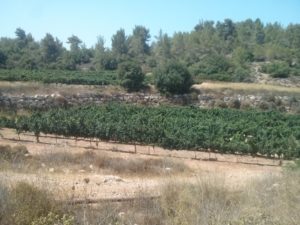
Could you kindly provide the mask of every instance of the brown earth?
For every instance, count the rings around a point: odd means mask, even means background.
[[[19,139],[14,130],[8,129],[1,129],[0,145],[8,145],[13,146],[20,145],[24,145],[32,156],[58,152],[74,153],[82,153],[86,151],[92,151],[99,155],[103,154],[124,159],[166,158],[170,158],[175,161],[183,162],[190,170],[181,173],[171,174],[167,171],[163,171],[158,175],[153,176],[144,175],[118,174],[107,171],[95,169],[92,164],[89,169],[83,169],[79,167],[70,168],[66,167],[58,169],[52,166],[43,164],[35,170],[22,171],[18,170],[0,170],[0,180],[9,184],[13,184],[20,181],[26,181],[39,187],[46,188],[55,194],[57,198],[81,199],[128,198],[136,196],[139,192],[148,193],[152,196],[159,196],[159,187],[171,181],[182,182],[197,182],[207,178],[220,181],[232,189],[239,189],[253,181],[262,178],[274,176],[280,176],[282,169],[278,160],[273,160],[260,157],[242,156],[201,152],[187,151],[173,151],[151,146],[133,145],[105,142],[99,142],[97,147],[95,140],[91,141],[82,139],[77,141],[71,138],[67,138],[51,136],[45,136],[40,137],[40,143],[36,143],[35,137],[29,133],[21,134]]]

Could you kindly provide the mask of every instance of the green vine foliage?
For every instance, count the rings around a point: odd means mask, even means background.
[[[177,150],[184,149],[206,151],[204,150],[215,151],[222,153],[235,153],[255,155],[274,156],[287,158],[300,157],[300,116],[284,114],[272,112],[241,111],[229,109],[202,109],[191,107],[173,107],[169,106],[151,107],[137,106],[122,104],[106,104],[101,106],[80,107],[67,109],[51,110],[47,112],[37,112],[28,117],[23,117],[16,120],[15,127],[19,132],[26,131],[31,131],[37,135],[41,132],[49,134],[63,135],[69,137],[74,137],[97,138],[104,141],[115,141],[125,143],[135,143],[157,145],[165,148]]]

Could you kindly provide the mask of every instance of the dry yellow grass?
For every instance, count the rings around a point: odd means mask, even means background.
[[[300,88],[292,87],[286,87],[274,85],[267,84],[249,83],[241,83],[221,82],[203,82],[205,83],[193,85],[193,88],[197,90],[221,90],[228,89],[236,91],[255,92],[264,92],[279,93],[296,94],[300,94]]]
[[[106,94],[121,93],[125,91],[121,87],[117,86],[108,85],[104,86],[94,85],[78,85],[56,84],[47,84],[36,82],[18,82],[0,81],[0,89],[2,93],[14,95],[18,95],[22,94],[29,95],[50,94],[55,93],[68,94],[70,95],[80,93],[80,94],[85,93],[83,94],[90,93],[97,93]]]

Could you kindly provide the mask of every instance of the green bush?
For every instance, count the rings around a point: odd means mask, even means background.
[[[209,55],[204,58],[203,59],[199,64],[199,73],[208,74],[206,75],[213,74],[218,74],[227,73],[231,66],[230,61],[225,57],[226,56],[213,54],[214,55]]]
[[[143,85],[143,83],[145,76],[143,72],[142,73],[142,69],[137,63],[131,62],[124,62],[119,65],[118,72],[118,76],[120,80],[121,86],[122,86],[129,91],[137,91],[141,89]]]
[[[47,216],[41,217],[33,221],[31,225],[70,225],[74,224],[74,217],[67,215],[65,215],[61,216],[52,212],[50,212]]]
[[[230,60],[224,56],[220,55],[209,55],[204,57],[201,61],[191,66],[190,69],[193,75],[200,80],[210,80],[238,82],[249,81],[249,76],[250,72],[247,63],[252,60],[250,56],[246,55],[245,58],[237,60],[238,59],[232,59]]]
[[[160,67],[154,72],[155,80],[155,84],[158,90],[163,93],[176,94],[182,94],[186,93],[190,91],[190,88],[193,83],[193,80],[190,73],[189,72],[186,67],[179,63],[175,62],[170,62]]]
[[[291,70],[288,64],[284,62],[273,62],[275,63],[267,64],[263,65],[261,69],[262,72],[270,74],[272,77],[277,78],[284,78],[288,77],[291,71]]]

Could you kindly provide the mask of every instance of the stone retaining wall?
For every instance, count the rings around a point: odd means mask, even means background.
[[[193,105],[199,107],[204,107],[209,108],[213,107],[234,108],[259,108],[263,109],[276,108],[285,111],[290,111],[294,108],[299,106],[300,100],[287,96],[273,96],[268,99],[259,95],[234,95],[230,96],[206,94],[196,94],[176,95],[171,97],[167,97],[156,94],[153,95],[149,94],[117,94],[113,95],[97,94],[89,94],[63,95],[55,93],[50,95],[42,95],[28,96],[22,95],[18,96],[4,95],[0,96],[0,108],[27,109],[45,109],[57,107],[63,107],[87,105],[94,104],[99,105],[108,102],[122,102],[149,105],[169,104],[184,105]]]

